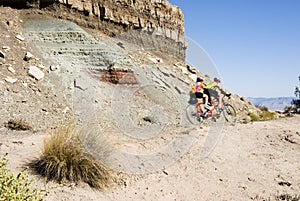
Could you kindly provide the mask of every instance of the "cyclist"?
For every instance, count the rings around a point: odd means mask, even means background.
[[[204,108],[208,110],[210,109],[208,105],[208,98],[209,98],[207,94],[204,93],[204,90],[205,86],[203,82],[203,78],[202,80],[199,76],[196,80],[195,90],[195,94],[198,100],[199,103],[199,99],[204,99]]]
[[[211,103],[211,97],[212,97],[219,101],[220,104],[221,102],[221,97],[219,95],[218,91],[220,91],[222,93],[226,94],[226,92],[222,89],[221,88],[219,85],[221,83],[220,79],[219,79],[215,77],[213,82],[210,83],[204,87],[204,92],[208,97],[208,102]]]
[[[208,98],[209,105],[211,102],[211,97],[212,97],[219,101],[219,108],[220,106],[221,101],[222,103],[222,99],[220,95],[219,96],[219,91],[223,94],[224,94],[228,97],[230,97],[231,94],[226,92],[226,91],[221,88],[219,84],[221,83],[221,80],[215,77],[213,82],[210,83],[204,87],[204,93],[207,94]]]

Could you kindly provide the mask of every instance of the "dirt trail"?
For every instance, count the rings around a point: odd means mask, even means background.
[[[79,186],[67,185],[53,189],[46,200],[163,200],[242,200],[261,200],[271,198],[272,201],[275,195],[284,193],[297,194],[300,189],[300,178],[299,174],[300,168],[299,162],[300,152],[300,131],[298,127],[300,116],[295,117],[280,119],[273,121],[248,124],[239,124],[234,126],[226,125],[222,133],[222,137],[214,150],[207,158],[201,159],[199,156],[208,128],[200,129],[197,138],[188,153],[176,162],[160,171],[151,174],[139,176],[135,175],[123,177],[122,185],[114,187],[103,192],[95,192],[87,186],[80,184]],[[38,156],[42,147],[43,135],[23,135],[9,136],[2,140],[1,149],[1,154],[9,152],[10,166],[14,169],[20,169],[26,161]],[[44,179],[34,177],[38,186],[42,187],[46,184]],[[55,186],[51,181],[47,186]]]

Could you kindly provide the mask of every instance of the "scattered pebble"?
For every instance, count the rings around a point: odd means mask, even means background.
[[[51,71],[55,71],[59,68],[57,66],[53,65],[51,65],[50,68]]]
[[[15,36],[17,37],[16,38],[21,41],[24,41],[25,39],[25,37],[19,34]]]
[[[6,22],[8,26],[13,26],[14,24],[14,22],[12,21],[8,21]]]
[[[43,69],[45,69],[45,66],[43,64],[39,64],[38,67],[38,68]]]
[[[8,46],[3,46],[2,49],[6,51],[10,50],[10,47]]]
[[[17,78],[14,78],[7,76],[5,79],[6,82],[14,84],[12,83],[15,83],[17,80]]]
[[[15,69],[13,67],[9,66],[8,68],[8,72],[9,71],[13,73],[15,73]]]
[[[30,52],[26,52],[24,59],[26,61],[28,61],[33,58],[33,56]]]
[[[1,51],[0,52],[0,57],[5,58],[5,53]]]

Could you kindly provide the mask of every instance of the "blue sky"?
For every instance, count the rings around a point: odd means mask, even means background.
[[[223,82],[223,86],[233,92],[245,97],[273,97],[294,96],[294,87],[299,84],[298,77],[300,74],[300,0],[187,0],[169,0],[169,2],[180,7],[184,13],[185,23],[185,36],[188,40],[190,47],[195,46],[202,48],[204,53],[207,53],[215,65]],[[205,69],[205,64],[197,63],[193,57],[198,57],[197,56],[188,54],[187,63],[190,61],[199,69]]]

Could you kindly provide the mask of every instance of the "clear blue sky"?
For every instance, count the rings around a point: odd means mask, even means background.
[[[169,0],[169,2],[180,7],[184,13],[185,23],[185,36],[196,42],[211,58],[216,66],[225,87],[233,92],[245,97],[271,97],[294,96],[294,89],[296,85],[299,85],[298,78],[300,74],[300,0]],[[201,68],[201,66],[195,66]]]

